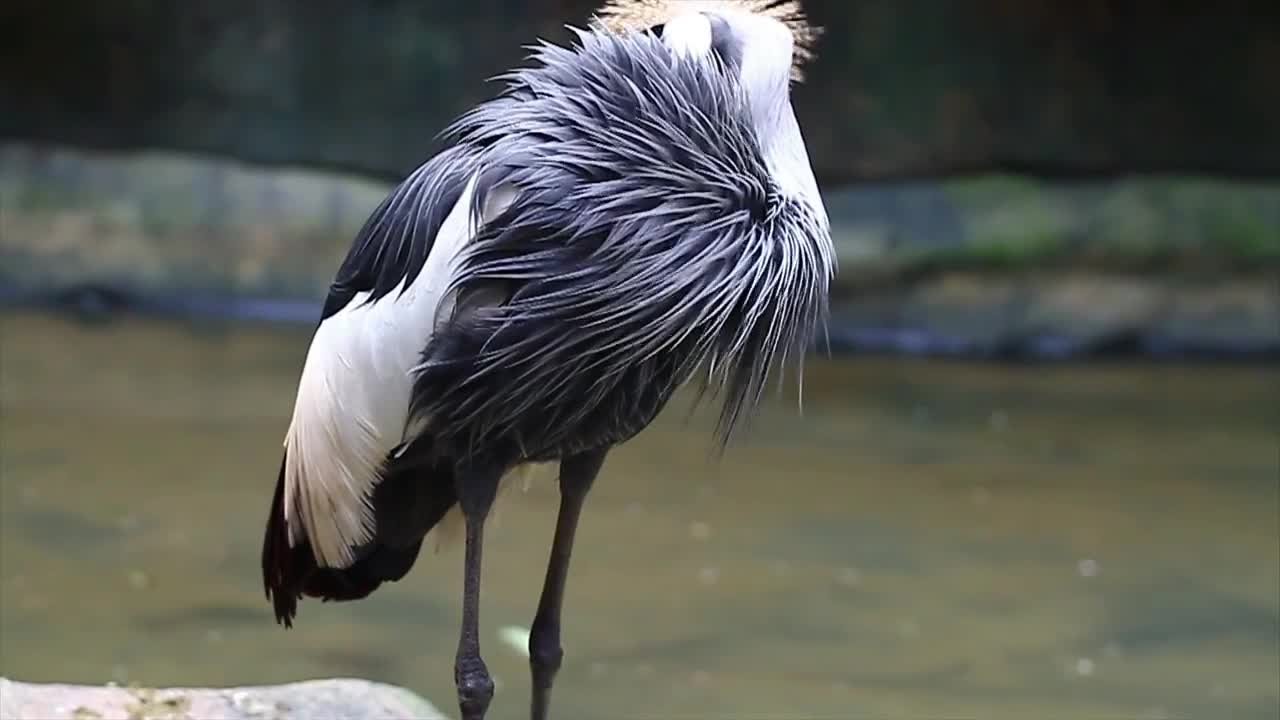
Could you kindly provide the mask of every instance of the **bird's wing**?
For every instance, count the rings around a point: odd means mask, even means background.
[[[327,319],[345,307],[359,294],[366,294],[363,302],[375,302],[400,287],[411,285],[421,271],[434,244],[439,229],[462,195],[468,179],[475,169],[475,157],[456,145],[443,151],[419,167],[399,184],[372,213],[357,235],[330,288],[322,311],[321,320]]]
[[[358,235],[330,290],[299,381],[292,420],[285,439],[283,508],[292,541],[310,540],[320,566],[344,567],[352,561],[354,550],[371,537],[374,523],[370,497],[390,453],[403,442],[412,382],[410,372],[431,335],[449,283],[455,256],[474,234],[472,195],[476,181],[473,162],[463,149],[449,149],[434,157],[401,182],[377,208]]]

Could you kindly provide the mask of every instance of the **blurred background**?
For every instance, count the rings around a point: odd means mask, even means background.
[[[1280,717],[1280,94],[1280,4],[1261,2],[806,0],[809,15],[827,30],[794,100],[834,225],[841,263],[829,336],[807,372],[803,413],[793,391],[777,397],[721,463],[714,458],[709,415],[678,399],[650,430],[614,454],[588,503],[570,579],[557,705],[561,717],[1153,717],[1259,719]],[[357,604],[304,603],[294,631],[277,629],[261,593],[258,551],[294,390],[320,301],[356,230],[394,182],[436,151],[435,136],[455,115],[498,91],[488,79],[521,62],[535,38],[568,41],[565,24],[584,25],[595,5],[587,0],[113,2],[8,0],[0,10],[0,676],[24,680],[159,685],[244,685],[346,675],[402,684],[453,710],[452,666],[461,602],[461,547],[423,554],[411,576]],[[499,683],[494,720],[526,716],[527,660],[498,631],[529,626],[541,583],[558,497],[546,481],[504,501],[488,535],[482,607],[484,654]]]

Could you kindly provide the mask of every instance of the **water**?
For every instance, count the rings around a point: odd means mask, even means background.
[[[679,402],[647,433],[614,454],[588,503],[570,580],[564,640],[567,656],[554,699],[561,718],[1135,717],[1276,718],[1280,701],[1280,530],[1278,523],[1280,373],[1272,369],[1012,368],[872,360],[819,363],[809,369],[803,418],[790,397],[775,402],[720,465],[712,457],[707,413],[686,422]],[[307,332],[274,328],[196,329],[133,320],[89,327],[36,314],[0,317],[0,474],[0,673],[22,680],[204,685],[271,683],[322,676],[358,676],[405,685],[453,711],[452,665],[460,607],[461,547],[423,554],[410,577],[357,604],[304,603],[294,631],[275,627],[259,584],[258,546]],[[527,717],[527,660],[499,639],[504,625],[528,626],[538,594],[555,513],[556,490],[545,481],[505,499],[488,533],[482,603],[483,651],[498,684],[493,720]]]

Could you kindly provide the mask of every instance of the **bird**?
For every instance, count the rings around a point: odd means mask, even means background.
[[[713,436],[722,453],[758,408],[772,377],[782,386],[790,367],[802,387],[805,357],[827,325],[829,288],[837,271],[830,224],[791,99],[820,33],[795,0],[607,0],[568,43],[534,42],[526,63],[499,76],[500,91],[460,114],[438,134],[444,146],[394,186],[362,225],[330,285],[303,363],[262,543],[262,579],[277,622],[290,629],[302,598],[352,602],[407,576],[428,536],[460,524],[464,545],[461,623],[453,670],[462,720],[484,720],[495,689],[480,651],[478,610],[485,522],[503,487],[529,467],[558,465],[559,506],[542,589],[529,634],[532,719],[549,717],[553,682],[562,663],[561,620],[571,554],[583,505],[611,450],[642,433],[683,386],[721,404]]]

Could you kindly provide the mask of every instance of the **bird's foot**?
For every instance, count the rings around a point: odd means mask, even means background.
[[[484,720],[486,714],[494,693],[494,684],[485,664],[479,657],[474,658],[460,658],[455,668],[455,676],[460,712],[462,720]]]

